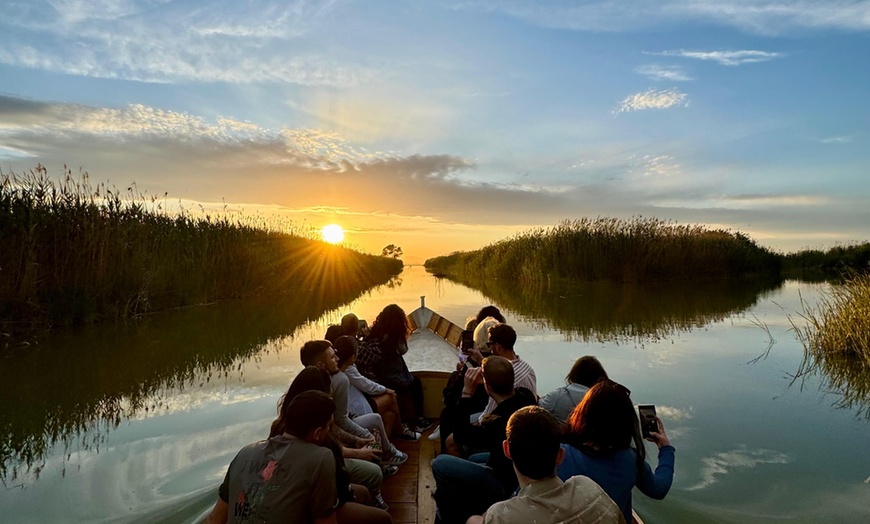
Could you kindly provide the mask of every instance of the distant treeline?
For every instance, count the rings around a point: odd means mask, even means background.
[[[824,251],[816,249],[809,249],[783,255],[783,269],[785,274],[790,277],[807,279],[828,278],[838,278],[857,273],[870,272],[870,242],[845,246],[837,246]]]
[[[586,281],[605,280],[617,282],[656,282],[660,281],[718,278],[769,277],[778,275],[781,269],[781,256],[758,245],[745,234],[723,230],[710,230],[698,225],[681,225],[652,218],[637,217],[629,220],[603,218],[563,221],[554,227],[534,229],[470,252],[458,252],[425,261],[427,270],[464,280],[479,278],[504,278],[529,284],[536,283],[552,284],[561,279]]]
[[[0,332],[12,332],[38,325],[79,324],[107,318],[133,317],[153,311],[231,298],[268,294],[315,293],[327,296],[347,296],[384,282],[401,271],[402,261],[369,255],[306,238],[300,231],[284,233],[261,219],[245,221],[231,218],[225,213],[215,216],[166,211],[159,200],[137,194],[132,188],[123,193],[103,186],[91,187],[85,178],[78,182],[68,170],[63,181],[55,183],[41,166],[23,175],[0,174]]]

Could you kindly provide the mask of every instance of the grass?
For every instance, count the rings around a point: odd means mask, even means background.
[[[778,255],[758,245],[746,235],[723,230],[712,230],[696,225],[683,225],[651,218],[638,217],[628,220],[604,218],[563,221],[554,227],[534,229],[470,252],[459,252],[426,260],[426,270],[464,279],[510,278],[521,282],[551,285],[561,280],[632,282],[647,282],[778,275],[780,268],[780,259]]]
[[[826,250],[814,249],[807,249],[783,255],[783,270],[787,276],[804,280],[815,280],[840,279],[852,272],[870,271],[870,241],[848,245],[836,246]]]
[[[61,181],[54,181],[43,166],[26,173],[0,175],[0,331],[16,332],[36,327],[82,324],[109,318],[128,318],[171,308],[247,296],[308,292],[331,296],[364,289],[382,283],[401,271],[401,261],[370,255],[312,240],[299,228],[276,227],[260,217],[233,217],[227,213],[215,215],[168,211],[160,199],[139,194],[133,186],[122,192],[104,185],[90,186],[86,174],[77,179],[66,167]]]

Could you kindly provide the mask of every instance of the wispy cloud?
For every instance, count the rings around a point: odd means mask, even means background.
[[[787,464],[790,460],[786,454],[776,451],[763,449],[753,450],[748,449],[743,445],[734,450],[716,453],[711,457],[701,459],[702,466],[700,474],[702,480],[687,489],[692,490],[698,490],[706,488],[717,482],[718,477],[729,474],[736,469],[751,469],[761,465],[772,464]]]
[[[677,82],[694,80],[685,73],[683,69],[677,66],[669,66],[654,64],[647,64],[636,69],[636,72],[657,81],[672,81]]]
[[[658,56],[677,57],[694,59],[706,61],[713,61],[726,66],[737,66],[750,63],[758,63],[768,61],[785,56],[783,53],[755,50],[713,51],[702,51],[682,50],[683,49],[646,53],[651,55]]]
[[[673,107],[686,107],[688,104],[688,95],[675,88],[664,90],[660,90],[650,89],[644,92],[631,95],[625,98],[614,112],[615,114],[622,113],[653,109],[665,109]]]
[[[853,141],[853,137],[849,135],[843,135],[839,136],[834,136],[825,138],[820,140],[821,143],[828,144],[850,143]]]

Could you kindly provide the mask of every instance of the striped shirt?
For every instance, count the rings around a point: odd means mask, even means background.
[[[523,387],[528,389],[534,394],[537,399],[538,396],[536,386],[536,376],[534,371],[530,365],[519,357],[511,361],[515,372],[514,388]],[[495,400],[490,396],[488,403],[485,409],[481,414],[478,420],[482,419],[486,415],[492,412],[496,405]]]

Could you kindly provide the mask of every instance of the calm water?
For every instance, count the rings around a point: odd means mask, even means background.
[[[788,314],[794,316],[802,298],[813,304],[824,286],[790,282],[782,286],[702,286],[641,288],[604,285],[522,294],[510,285],[488,287],[484,293],[426,275],[421,268],[408,268],[391,287],[385,286],[340,309],[319,316],[311,305],[268,301],[239,302],[163,314],[131,326],[103,326],[55,334],[32,349],[0,360],[0,449],[6,460],[0,503],[1,522],[193,522],[211,507],[226,466],[242,444],[265,437],[279,396],[299,369],[298,349],[303,341],[321,336],[326,326],[350,310],[371,321],[383,306],[394,301],[410,312],[426,294],[428,306],[458,323],[491,300],[501,307],[520,335],[517,351],[536,368],[541,394],[559,386],[576,356],[597,354],[612,378],[630,387],[635,403],[655,403],[677,452],[675,484],[666,500],[658,502],[635,496],[635,506],[647,522],[870,522],[870,424],[860,401],[850,403],[850,391],[829,391],[826,376],[814,376],[788,387],[804,356],[790,329]],[[749,363],[767,350],[771,335],[775,342],[766,358]]]

